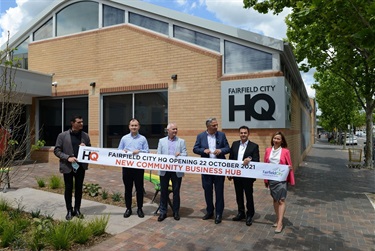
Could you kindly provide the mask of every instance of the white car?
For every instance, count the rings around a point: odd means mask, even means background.
[[[347,135],[346,138],[346,145],[357,145],[358,143],[357,138],[353,135]]]

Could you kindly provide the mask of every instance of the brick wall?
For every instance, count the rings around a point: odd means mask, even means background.
[[[100,94],[127,90],[168,88],[168,119],[179,124],[179,136],[186,140],[189,155],[195,156],[192,151],[195,140],[197,134],[205,130],[205,120],[209,117],[217,117],[220,127],[221,121],[221,95],[220,82],[226,80],[282,76],[282,72],[257,73],[235,76],[222,76],[222,58],[220,54],[203,49],[196,46],[158,35],[130,25],[122,25],[33,43],[29,47],[29,69],[40,72],[54,74],[53,81],[59,82],[57,87],[51,87],[51,95],[59,96],[89,95],[89,132],[93,146],[99,146],[100,140],[99,130],[100,122]],[[280,129],[286,135],[292,154],[293,162],[296,167],[301,160],[300,147],[300,102],[294,93],[292,99],[292,124],[290,129]],[[279,129],[251,129],[250,139],[260,145],[261,158],[263,159],[264,149],[269,146],[272,133]],[[225,130],[230,144],[235,140],[239,139],[238,130]],[[178,74],[177,82],[171,79],[172,74]],[[88,85],[92,82],[96,82],[95,89]]]

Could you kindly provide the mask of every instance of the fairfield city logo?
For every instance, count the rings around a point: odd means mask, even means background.
[[[85,160],[94,161],[98,161],[99,156],[98,152],[87,151],[83,151],[82,155],[82,159]]]

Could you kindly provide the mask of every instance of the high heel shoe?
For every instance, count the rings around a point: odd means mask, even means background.
[[[276,234],[278,234],[282,232],[284,227],[283,224],[280,229],[281,230],[275,229],[274,232]]]

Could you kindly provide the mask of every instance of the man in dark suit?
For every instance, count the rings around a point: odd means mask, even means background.
[[[57,138],[54,150],[54,154],[60,159],[60,163],[59,167],[60,173],[63,173],[65,188],[64,197],[67,210],[66,220],[71,220],[74,215],[82,219],[83,216],[80,211],[84,178],[85,176],[85,172],[88,168],[88,163],[78,163],[77,161],[79,146],[91,146],[89,135],[85,132],[82,131],[83,127],[83,120],[80,115],[76,115],[71,118],[71,129],[70,129],[59,134]],[[75,192],[74,199],[75,197],[74,211],[72,207],[72,198],[73,184],[75,185],[74,194]]]
[[[229,153],[230,149],[226,136],[223,132],[218,132],[218,123],[216,118],[210,118],[206,120],[206,124],[207,130],[197,135],[196,141],[193,150],[194,154],[199,154],[203,158],[214,158],[225,159],[225,154]],[[224,208],[224,185],[225,177],[218,175],[210,175],[202,174],[202,185],[204,190],[206,205],[206,213],[202,219],[205,220],[213,218],[215,209],[216,215],[215,220],[215,224],[219,224],[222,220],[222,216]],[[215,204],[215,208],[213,203],[213,186],[215,189],[215,195],[216,199]]]
[[[246,225],[248,226],[252,225],[253,217],[255,213],[254,203],[253,196],[253,184],[256,179],[252,178],[238,177],[228,177],[229,181],[233,178],[234,182],[235,189],[236,195],[236,200],[238,207],[238,214],[231,220],[235,221],[239,221],[246,218]],[[243,161],[243,165],[249,165],[250,161],[259,162],[259,146],[253,142],[249,140],[250,129],[246,126],[242,126],[239,128],[240,140],[238,141],[234,141],[231,147],[229,159],[234,160]],[[246,207],[247,211],[245,215],[244,196],[244,191],[246,196]]]

